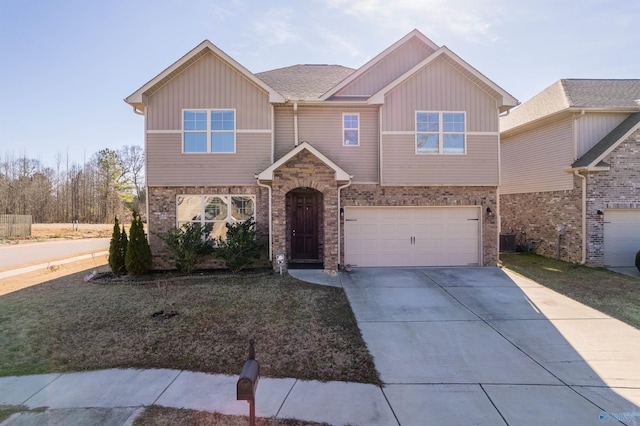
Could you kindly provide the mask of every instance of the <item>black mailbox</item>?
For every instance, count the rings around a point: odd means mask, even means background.
[[[237,383],[237,400],[255,401],[255,394],[259,377],[259,363],[254,359],[248,359],[244,364]]]

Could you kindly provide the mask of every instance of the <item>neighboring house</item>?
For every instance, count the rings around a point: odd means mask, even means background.
[[[145,119],[146,178],[148,194],[148,225],[155,269],[173,268],[169,252],[163,247],[162,236],[167,230],[187,222],[213,223],[213,236],[224,235],[226,223],[255,218],[258,235],[268,243],[270,258],[276,263],[277,254],[284,254],[287,264],[312,263],[331,272],[346,264],[363,266],[495,265],[498,257],[499,114],[516,105],[518,101],[444,46],[440,48],[416,29],[356,70],[336,65],[299,65],[253,74],[210,42],[203,42],[126,99]]]
[[[640,104],[640,80],[607,80],[565,79],[555,83],[501,118],[501,175],[500,198],[502,232],[515,233],[520,244],[546,256],[596,266],[633,266],[636,252],[640,249]]]

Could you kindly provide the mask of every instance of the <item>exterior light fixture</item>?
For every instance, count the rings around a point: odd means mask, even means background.
[[[489,207],[487,207],[486,210],[486,214],[490,217],[492,217],[494,213],[493,212],[491,208]]]
[[[604,212],[601,210],[597,210],[597,215],[598,219],[602,220],[604,217]]]

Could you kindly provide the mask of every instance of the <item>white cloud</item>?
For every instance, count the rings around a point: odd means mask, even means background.
[[[293,10],[287,8],[271,8],[264,15],[260,15],[253,24],[252,28],[256,35],[258,40],[268,46],[281,45],[298,39],[295,26],[292,21]]]
[[[495,40],[499,38],[492,30],[492,22],[502,17],[500,4],[503,0],[460,0],[455,2],[443,0],[328,0],[326,4],[336,13],[342,13],[358,20],[367,21],[372,25],[372,29],[383,30],[392,30],[405,33],[415,28],[431,33],[452,33],[471,41],[478,41]]]

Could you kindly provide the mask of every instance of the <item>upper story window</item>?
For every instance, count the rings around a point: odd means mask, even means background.
[[[465,112],[428,112],[416,111],[416,153],[421,154],[464,154],[466,151],[465,136]]]
[[[343,146],[359,146],[359,113],[343,113]]]
[[[235,153],[235,110],[231,109],[207,109],[203,110],[183,110],[183,152],[188,153],[198,153],[205,152],[218,153]]]

